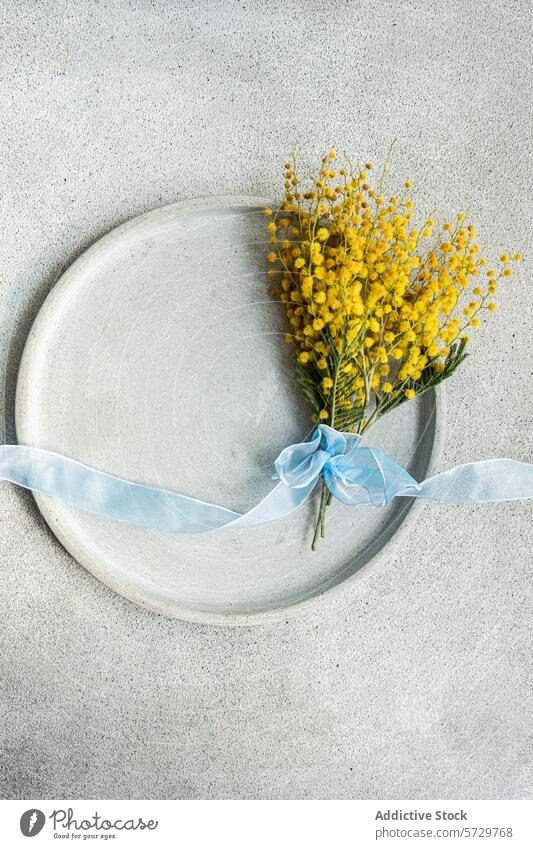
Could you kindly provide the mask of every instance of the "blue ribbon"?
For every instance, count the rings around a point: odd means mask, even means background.
[[[67,457],[46,450],[16,445],[0,446],[0,480],[5,480],[107,518],[158,531],[173,533],[200,533],[225,528],[245,528],[281,519],[291,513],[304,503],[322,476],[334,497],[350,506],[370,504],[376,507],[385,507],[396,497],[411,497],[458,503],[476,503],[519,500],[533,498],[533,465],[509,459],[495,459],[461,465],[419,483],[405,470],[379,449],[361,446],[361,435],[341,433],[321,423],[309,441],[291,445],[282,451],[275,462],[277,484],[266,497],[247,513],[240,514],[223,507],[169,491],[133,482],[99,471]]]

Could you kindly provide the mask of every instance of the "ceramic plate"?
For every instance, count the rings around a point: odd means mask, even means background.
[[[285,319],[279,305],[268,299],[262,199],[236,197],[189,201],[160,208],[120,226],[85,252],[60,279],[43,306],[29,336],[21,365],[17,393],[18,442],[64,453],[94,467],[132,480],[171,489],[241,511],[247,511],[272,487],[273,461],[283,446],[304,439],[310,428],[309,411],[294,382],[291,350],[284,341]],[[181,536],[159,534],[101,518],[38,495],[37,504],[54,533],[74,558],[108,586],[134,602],[165,615],[209,623],[250,623],[282,615],[353,578],[366,563],[385,551],[401,526],[412,520],[412,501],[398,498],[388,509],[349,508],[335,502],[328,511],[326,537],[315,554],[309,550],[318,502],[314,497],[299,512],[279,522],[250,530]],[[381,447],[419,479],[426,476],[436,442],[436,397],[431,393],[400,408],[374,429],[368,443]]]

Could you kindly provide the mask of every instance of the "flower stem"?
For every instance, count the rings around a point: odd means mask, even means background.
[[[329,498],[328,500],[329,491],[324,480],[322,480],[322,487],[319,511],[317,522],[311,548],[314,552],[316,550],[316,546],[319,536],[322,538],[325,536],[325,513]]]

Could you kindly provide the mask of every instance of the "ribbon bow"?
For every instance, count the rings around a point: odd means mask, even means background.
[[[200,533],[225,528],[245,528],[280,519],[290,514],[305,502],[322,475],[329,489],[338,500],[350,506],[369,504],[384,508],[394,497],[415,497],[459,503],[472,503],[516,500],[533,498],[533,465],[509,459],[495,459],[458,466],[419,483],[405,470],[379,449],[361,446],[362,436],[341,433],[321,423],[309,441],[289,446],[282,451],[275,462],[277,484],[260,503],[245,514],[166,490],[125,480],[90,467],[70,458],[41,449],[16,445],[0,445],[0,478],[106,518],[162,532],[177,533]]]

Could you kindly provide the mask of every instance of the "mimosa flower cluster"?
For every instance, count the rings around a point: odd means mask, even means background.
[[[376,182],[371,181],[372,163],[356,169],[348,160],[338,168],[335,150],[323,157],[317,178],[299,177],[295,158],[284,165],[284,197],[277,210],[264,210],[268,221],[271,294],[284,303],[291,330],[285,338],[295,345],[298,379],[313,408],[315,417],[342,431],[361,432],[394,407],[426,391],[451,375],[466,355],[470,331],[497,308],[494,297],[501,282],[512,275],[510,255],[504,253],[494,268],[481,254],[475,230],[462,213],[439,228],[433,215],[414,225],[414,203],[410,196],[411,183],[407,180],[398,195],[384,196],[385,167]]]

